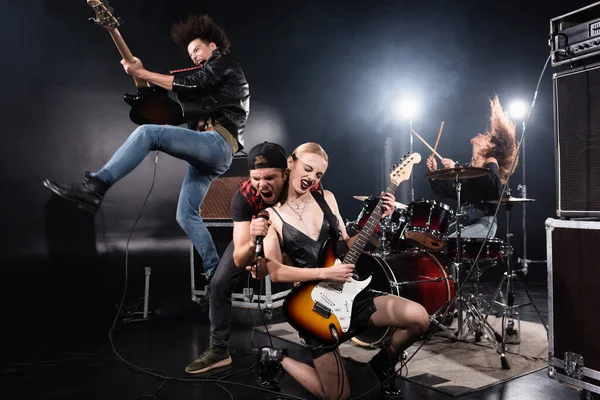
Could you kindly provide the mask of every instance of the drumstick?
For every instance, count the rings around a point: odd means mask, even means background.
[[[436,141],[435,145],[434,146],[434,150],[438,150],[437,149],[442,132],[444,125],[444,121],[442,121],[441,124]],[[434,153],[430,154],[433,155],[433,154]]]
[[[426,142],[418,133],[411,129],[411,131],[425,146],[431,150],[433,154],[437,156],[440,160],[441,162],[443,159],[444,158]]]

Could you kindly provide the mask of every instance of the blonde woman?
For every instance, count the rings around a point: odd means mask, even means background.
[[[337,231],[348,248],[354,243],[355,237],[348,237],[334,195],[329,191],[310,191],[311,187],[320,182],[328,167],[328,156],[321,146],[315,143],[304,143],[293,151],[286,161],[290,172],[288,189],[285,197],[279,205],[268,209],[272,223],[264,240],[266,264],[272,280],[276,282],[303,282],[319,280],[346,282],[352,277],[354,265],[340,264],[325,268],[315,268],[321,246],[330,236],[332,231]],[[355,297],[352,312],[350,328],[355,333],[370,326],[390,326],[396,328],[380,352],[371,360],[370,365],[378,378],[383,394],[394,397],[401,397],[402,393],[395,386],[394,368],[404,351],[429,327],[429,316],[426,310],[419,304],[403,298],[365,289]],[[316,397],[322,399],[347,399],[350,394],[350,387],[339,351],[335,348],[324,346],[314,340],[304,338],[312,354],[314,367],[287,357],[284,351],[267,348],[262,350],[262,358],[281,363],[284,370]],[[390,215],[395,207],[393,194],[382,194],[384,203],[382,218]],[[284,265],[281,257],[284,251],[293,265]],[[334,221],[338,224],[332,227],[329,221]]]

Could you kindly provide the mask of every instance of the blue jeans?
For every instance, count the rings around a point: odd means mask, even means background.
[[[218,267],[209,285],[209,293],[210,343],[210,347],[228,348],[230,338],[232,305],[232,298],[235,287],[241,276],[246,273],[245,268],[238,268],[235,264],[233,258],[234,245],[232,240],[222,256]]]
[[[202,259],[206,275],[211,277],[219,262],[219,257],[211,236],[199,215],[199,210],[213,180],[227,171],[232,161],[232,149],[225,139],[216,131],[199,132],[180,127],[164,125],[142,125],[133,132],[102,169],[92,175],[111,185],[124,177],[138,166],[150,151],[159,150],[177,158],[187,161],[189,165],[180,193],[177,209],[176,220],[188,236],[197,250]]]
[[[466,207],[463,210],[464,217],[462,222],[463,228],[461,228],[461,237],[468,238],[494,238],[497,230],[497,222],[493,215],[486,215],[483,211],[476,208]],[[456,237],[456,224],[452,223],[449,227],[448,232],[448,237]]]

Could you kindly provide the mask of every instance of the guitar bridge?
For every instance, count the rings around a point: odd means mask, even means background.
[[[326,306],[319,302],[316,302],[312,310],[318,314],[325,318],[329,318],[331,314],[331,313],[330,309]]]

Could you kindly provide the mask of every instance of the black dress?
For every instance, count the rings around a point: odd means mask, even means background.
[[[304,268],[316,268],[319,255],[319,251],[324,243],[330,236],[332,226],[329,222],[328,213],[337,221],[324,199],[323,195],[318,191],[312,191],[311,193],[323,211],[324,215],[319,237],[316,241],[285,221],[277,211],[273,209],[282,222],[282,238],[280,238],[282,252],[285,252],[295,267]],[[376,309],[373,299],[385,293],[377,292],[367,288],[357,295],[354,300],[351,317],[351,321],[349,329],[352,335],[356,335],[368,327],[369,319]],[[324,347],[320,342],[307,337],[303,337],[314,358],[318,358],[322,355],[332,351],[337,347],[329,346]],[[337,224],[333,229],[338,230]]]

